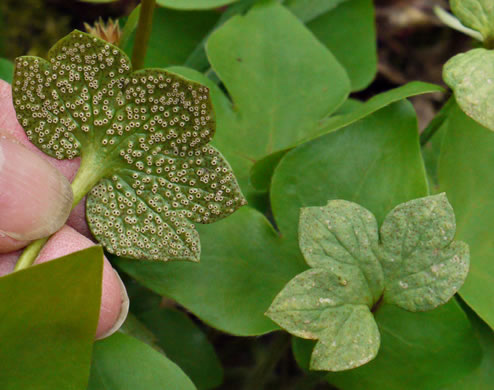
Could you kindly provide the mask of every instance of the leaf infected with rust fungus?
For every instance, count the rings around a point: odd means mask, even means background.
[[[158,260],[187,260],[198,261],[200,256],[200,241],[194,223],[211,223],[232,213],[245,202],[231,168],[220,153],[208,143],[214,134],[216,124],[208,88],[161,69],[146,69],[133,72],[130,60],[120,49],[106,42],[79,31],[74,31],[55,45],[48,54],[48,61],[37,57],[21,57],[17,59],[13,84],[13,99],[18,119],[30,140],[45,153],[58,159],[72,159],[81,155],[81,166],[73,184],[74,191],[81,189],[89,193],[87,200],[87,219],[93,235],[113,254],[139,259]]]

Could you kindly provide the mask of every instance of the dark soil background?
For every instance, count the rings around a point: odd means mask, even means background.
[[[448,9],[448,0],[375,0],[378,37],[378,74],[374,82],[364,91],[354,94],[354,98],[365,100],[374,95],[410,81],[419,80],[443,85],[441,74],[443,65],[450,57],[471,47],[473,43],[471,39],[442,25],[432,12],[435,5]],[[127,16],[139,0],[121,0],[115,3],[99,5],[84,3],[74,0],[0,0],[0,17],[4,20],[0,25],[0,57],[13,59],[17,56],[27,54],[44,56],[53,43],[75,28],[84,30],[84,22],[92,24],[101,16],[105,19]],[[213,344],[225,368],[225,383],[220,389],[234,389],[257,390],[254,384],[245,387],[245,378],[252,378],[259,385],[258,380],[265,381],[267,389],[298,390],[328,390],[330,386],[321,381],[321,376],[305,376],[297,366],[290,352],[290,340],[288,336],[275,334],[254,338],[242,338],[225,335],[201,324]],[[431,94],[412,98],[418,115],[420,130],[426,126],[447,98],[445,94]],[[266,371],[263,362],[274,361],[274,369]],[[166,299],[162,305],[176,305]],[[275,342],[277,347],[269,348]]]

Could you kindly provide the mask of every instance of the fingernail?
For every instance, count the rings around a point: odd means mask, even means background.
[[[120,286],[121,300],[121,307],[119,315],[116,321],[112,327],[108,331],[96,338],[97,340],[102,339],[108,337],[117,331],[122,325],[125,321],[127,317],[129,310],[130,302],[125,286],[118,273],[118,272],[114,271]]]
[[[66,178],[47,162],[18,143],[0,133],[0,235],[22,241],[28,241],[48,236],[57,231],[64,223],[68,217],[72,203],[72,191],[69,183]]]

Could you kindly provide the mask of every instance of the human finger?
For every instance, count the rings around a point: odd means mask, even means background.
[[[128,314],[129,302],[125,287],[118,274],[112,267],[108,260],[104,257],[104,263],[102,279],[102,293],[100,313],[96,335],[97,339],[103,338],[112,334],[119,329]],[[50,239],[43,248],[35,262],[37,264],[47,261],[93,246],[93,242],[68,226],[65,226],[53,236]]]
[[[98,339],[106,337],[118,330],[124,321],[128,312],[129,306],[129,300],[124,286],[120,278],[106,258],[104,258],[104,262],[102,280],[102,295],[99,319],[95,337]],[[34,263],[37,264],[52,260],[94,245],[91,241],[68,226],[64,226],[61,230],[54,235],[47,243]],[[0,277],[13,271],[15,264],[21,253],[20,251],[4,254],[0,254]]]
[[[43,159],[9,137],[5,136],[0,129],[0,253],[10,252],[26,245],[28,241],[48,236],[57,231],[65,222],[69,216],[72,204],[72,192],[69,182],[60,172]]]

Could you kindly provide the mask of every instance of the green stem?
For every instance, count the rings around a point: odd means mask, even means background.
[[[251,373],[244,384],[244,390],[250,390],[254,389],[259,390],[263,390],[269,380],[273,370],[275,369],[279,361],[284,355],[290,345],[291,339],[290,335],[284,332],[281,332],[275,336],[275,338],[272,342],[266,355],[260,361]]]
[[[152,27],[152,21],[156,0],[141,0],[141,7],[137,29],[132,56],[132,63],[135,71],[136,70],[143,68]]]
[[[99,181],[105,174],[99,169],[106,164],[93,160],[89,158],[86,159],[83,157],[79,168],[76,176],[72,182],[71,186],[73,194],[73,199],[72,210],[84,197]]]
[[[47,241],[48,241],[49,237],[45,237],[34,241],[27,246],[19,258],[14,268],[14,271],[18,271],[27,268],[33,264],[39,253]]]
[[[423,146],[428,142],[441,127],[447,118],[451,109],[454,105],[455,101],[454,97],[450,97],[449,99],[438,113],[420,135],[420,145]]]
[[[105,165],[95,161],[90,158],[85,158],[83,157],[76,176],[71,185],[73,196],[72,210],[97,183],[103,176],[102,172],[98,168]],[[29,267],[33,264],[41,250],[50,237],[51,236],[32,241],[24,250],[16,264],[14,271],[18,271]]]

